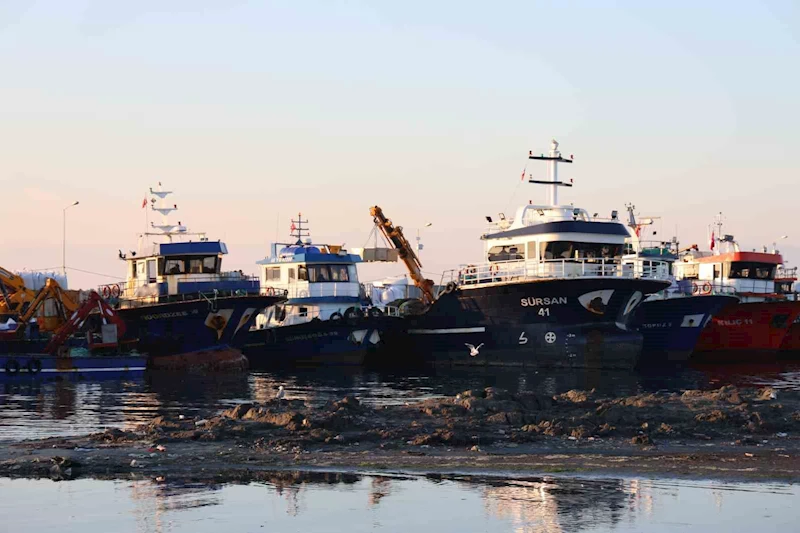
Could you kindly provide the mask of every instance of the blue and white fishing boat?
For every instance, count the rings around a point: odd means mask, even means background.
[[[646,297],[633,314],[630,327],[639,331],[643,337],[642,356],[639,361],[641,366],[686,362],[690,357],[704,329],[716,314],[740,301],[734,292],[718,285],[708,285],[707,291],[688,280],[676,281],[673,271],[674,264],[679,260],[681,252],[676,238],[665,242],[651,242],[640,239],[643,228],[652,223],[651,219],[637,221],[634,211],[634,205],[627,205],[631,235],[623,262],[644,269],[650,268],[653,261],[668,265],[671,285],[663,290]]]
[[[285,299],[282,293],[261,293],[258,279],[239,272],[223,272],[222,267],[223,256],[229,253],[224,242],[209,240],[204,233],[191,233],[179,221],[175,224],[169,222],[169,216],[178,210],[177,205],[166,201],[171,191],[151,189],[149,207],[146,197],[144,207],[161,215],[160,224],[150,223],[148,231],[140,235],[138,249],[125,254],[120,250],[119,256],[126,264],[127,278],[125,282],[101,286],[101,294],[110,300],[127,327],[123,341],[134,342],[137,350],[150,355],[150,366],[156,368],[211,368],[240,367],[247,364],[237,345],[244,337],[261,311]]]
[[[248,333],[244,351],[252,365],[358,365],[364,363],[366,355],[381,345],[383,328],[388,321],[395,320],[384,316],[380,309],[369,305],[358,278],[357,265],[362,260],[360,256],[349,253],[340,245],[312,243],[301,214],[296,220],[292,220],[291,233],[293,239],[292,243],[272,243],[270,256],[258,262],[262,292],[286,294],[286,301],[273,306],[257,317],[256,324]]]

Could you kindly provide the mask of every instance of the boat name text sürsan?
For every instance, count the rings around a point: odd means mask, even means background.
[[[567,305],[567,297],[528,297],[521,299],[521,306],[524,307],[546,306],[549,305]]]

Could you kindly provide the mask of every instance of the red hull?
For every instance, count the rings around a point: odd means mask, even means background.
[[[719,358],[728,361],[735,359],[761,360],[777,356],[791,327],[800,314],[800,302],[759,302],[755,303],[741,303],[727,307],[714,317],[702,332],[695,349],[694,359],[706,360]]]
[[[794,352],[794,355],[800,355],[800,322],[797,318],[790,328],[783,341],[780,348],[781,352]]]

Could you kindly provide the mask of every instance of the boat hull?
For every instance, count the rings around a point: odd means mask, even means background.
[[[309,365],[316,366],[341,365],[363,365],[368,355],[382,346],[385,333],[390,324],[400,320],[387,317],[375,317],[355,320],[313,321],[302,324],[273,328],[253,329],[248,332],[243,350],[253,368],[263,367]]]
[[[800,358],[800,314],[793,322],[788,331],[781,344],[779,357],[789,359],[795,359]]]
[[[649,300],[642,303],[633,315],[632,326],[642,333],[643,339],[641,365],[667,363],[686,362],[690,357],[704,328],[711,318],[728,306],[737,304],[738,297],[724,295],[708,295]]]
[[[266,307],[273,305],[284,298],[271,296],[237,296],[218,298],[210,301],[205,299],[163,303],[119,309],[118,314],[125,322],[127,328],[123,341],[135,341],[135,348],[141,353],[148,355],[157,367],[159,358],[171,358],[163,363],[173,369],[176,362],[183,361],[187,366],[191,366],[192,356],[197,356],[199,364],[207,365],[207,354],[219,354],[225,361],[231,357],[226,350],[244,343],[244,336],[254,323],[256,315]]]
[[[5,380],[20,380],[29,379],[48,380],[71,379],[91,380],[100,379],[130,379],[143,376],[146,368],[146,357],[134,355],[108,355],[98,356],[88,355],[76,357],[68,356],[60,357],[38,353],[14,353],[0,355],[0,376]]]
[[[729,306],[713,318],[700,335],[692,359],[703,362],[759,362],[773,360],[777,358],[792,325],[800,316],[800,302],[747,302]]]
[[[630,368],[636,365],[642,342],[641,334],[628,328],[631,313],[647,294],[662,290],[668,284],[658,281],[611,278],[576,278],[572,279],[543,280],[459,289],[442,295],[423,315],[409,317],[406,332],[407,344],[395,340],[388,345],[397,360],[410,360],[416,357],[427,363],[466,365],[586,367]],[[477,348],[476,355],[468,344]]]

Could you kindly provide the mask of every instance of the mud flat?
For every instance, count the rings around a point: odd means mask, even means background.
[[[275,400],[261,404],[244,404],[200,418],[160,417],[131,431],[112,430],[80,437],[16,442],[0,449],[0,477],[25,477],[130,479],[148,477],[158,481],[184,480],[198,482],[251,481],[272,477],[276,470],[390,473],[527,475],[552,473],[657,476],[743,480],[800,481],[800,393],[728,386],[714,391],[687,390],[681,393],[652,393],[620,397],[601,396],[592,391],[574,391],[551,397],[530,393],[513,394],[499,389],[468,390],[454,397],[434,399],[398,406],[368,407],[352,396],[316,408],[298,400]]]

